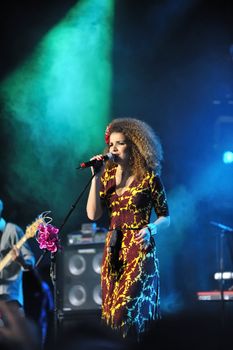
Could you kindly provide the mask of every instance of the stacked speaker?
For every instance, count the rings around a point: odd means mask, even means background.
[[[62,251],[58,253],[57,260],[57,309],[64,313],[75,312],[87,310],[88,311],[101,309],[101,295],[100,276],[104,243],[103,242],[93,243],[77,244],[64,247]]]

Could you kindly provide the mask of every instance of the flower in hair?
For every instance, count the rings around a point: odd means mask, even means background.
[[[109,124],[106,129],[105,132],[105,140],[106,144],[109,144],[110,134],[111,124]]]
[[[42,223],[38,226],[38,230],[36,238],[39,244],[39,248],[42,249],[46,249],[51,252],[53,253],[57,251],[61,247],[59,243],[60,241],[58,235],[59,229],[52,225],[48,223]]]

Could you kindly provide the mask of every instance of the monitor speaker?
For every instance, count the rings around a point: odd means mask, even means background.
[[[67,312],[79,310],[88,310],[88,311],[100,309],[102,301],[101,294],[100,276],[104,243],[87,243],[78,245],[64,247],[63,251],[59,252],[57,259],[57,309],[63,312]]]

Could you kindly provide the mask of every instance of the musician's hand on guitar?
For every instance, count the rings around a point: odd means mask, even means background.
[[[24,270],[30,270],[32,269],[32,265],[30,263],[28,264],[24,259],[21,253],[20,254],[20,250],[15,246],[13,246],[11,254],[12,254],[12,260],[13,260],[19,264]]]
[[[18,257],[19,259],[20,254],[19,249],[14,245],[12,249],[12,253],[11,251],[12,256],[12,260],[17,261]]]

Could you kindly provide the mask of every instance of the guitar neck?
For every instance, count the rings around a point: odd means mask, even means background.
[[[0,273],[4,268],[12,259],[12,248],[0,262]],[[28,238],[25,234],[15,245],[17,249],[20,249],[25,242]]]

